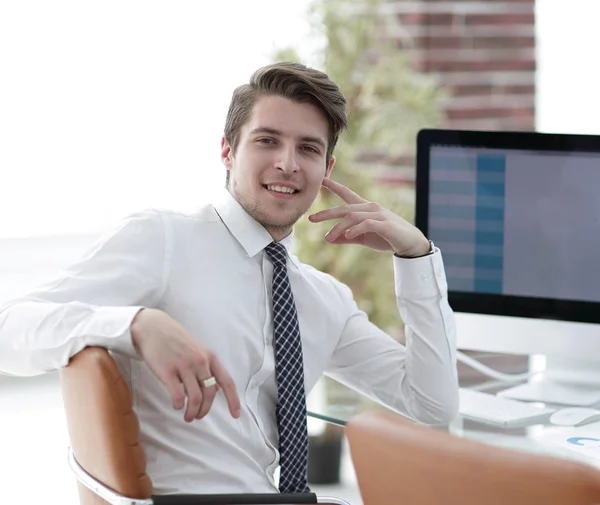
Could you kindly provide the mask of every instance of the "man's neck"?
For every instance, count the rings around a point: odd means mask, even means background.
[[[264,227],[269,233],[275,242],[279,242],[290,235],[293,231],[293,227]]]

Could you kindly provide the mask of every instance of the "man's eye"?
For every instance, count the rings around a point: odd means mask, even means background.
[[[312,146],[303,146],[303,149],[309,152],[317,154],[319,153],[318,149]]]
[[[270,144],[274,143],[274,140],[270,138],[261,138],[257,140],[259,141],[257,142],[265,144]]]

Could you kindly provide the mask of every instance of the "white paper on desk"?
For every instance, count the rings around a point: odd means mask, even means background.
[[[556,433],[548,433],[541,436],[537,439],[543,442],[548,442],[579,453],[595,459],[600,459],[600,423],[595,423],[585,426],[561,430]]]

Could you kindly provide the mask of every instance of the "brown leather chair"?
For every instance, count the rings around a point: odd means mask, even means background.
[[[355,416],[347,425],[346,432],[364,505],[388,505],[392,503],[407,505],[584,505],[600,504],[600,470],[577,461],[495,447],[416,424],[388,412],[374,411]]]
[[[60,371],[60,378],[70,443],[69,463],[77,478],[81,505],[118,505],[233,504],[330,503],[340,505],[349,505],[343,500],[331,497],[318,497],[312,493],[289,495],[276,494],[186,495],[153,495],[152,482],[146,471],[145,453],[139,441],[139,425],[137,417],[133,410],[131,393],[114,360],[104,348],[88,347],[73,357],[68,365]]]

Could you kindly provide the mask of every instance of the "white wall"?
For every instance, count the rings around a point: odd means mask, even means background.
[[[600,134],[600,65],[597,53],[600,43],[600,31],[597,26],[600,19],[600,3],[596,0],[536,0],[537,87],[536,94],[536,114],[537,130],[545,132]]]

